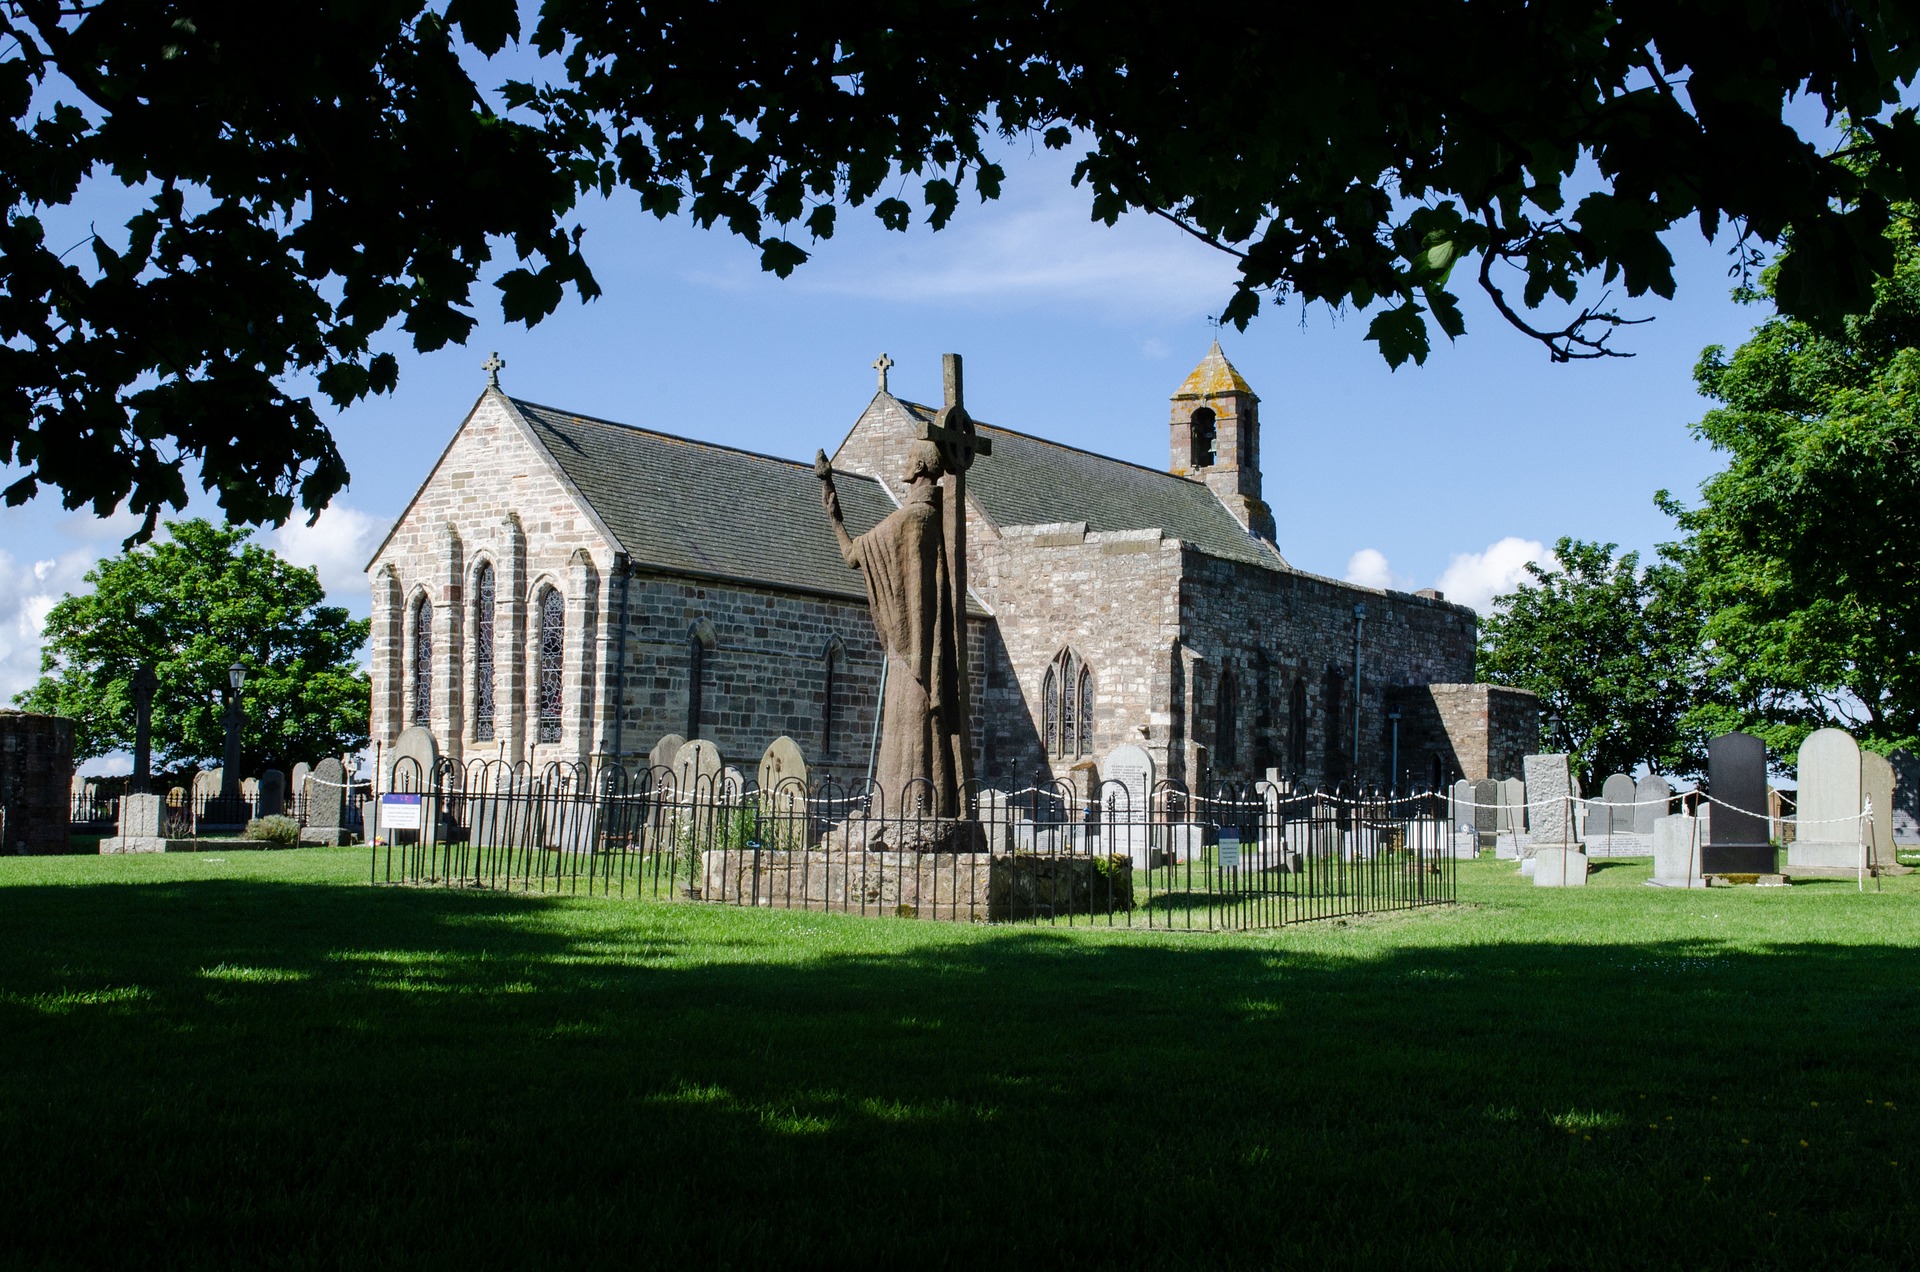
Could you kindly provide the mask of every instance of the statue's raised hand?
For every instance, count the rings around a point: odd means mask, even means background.
[[[832,468],[830,462],[823,449],[817,450],[814,465],[814,470],[817,477],[823,481],[831,480]]]

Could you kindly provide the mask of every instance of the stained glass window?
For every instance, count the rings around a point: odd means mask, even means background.
[[[483,562],[477,574],[474,619],[474,669],[475,684],[473,737],[480,742],[494,740],[495,719],[494,652],[496,595],[494,570],[490,563]]]
[[[537,737],[542,744],[561,741],[564,690],[563,667],[565,628],[564,602],[559,592],[550,588],[543,595],[540,610],[540,635]]]
[[[1078,713],[1079,727],[1078,752],[1083,755],[1092,753],[1093,697],[1093,688],[1090,670],[1082,665],[1079,674],[1078,692],[1079,704]]]
[[[414,609],[413,656],[413,702],[412,723],[430,727],[432,707],[433,645],[433,607],[427,597],[421,596]]]
[[[1073,757],[1090,753],[1092,749],[1093,684],[1090,670],[1069,650],[1062,650],[1049,667],[1043,680],[1042,736],[1046,751],[1057,757]]]
[[[1043,725],[1042,734],[1045,748],[1049,753],[1058,754],[1058,726],[1061,710],[1059,681],[1056,668],[1049,666],[1043,682]]]

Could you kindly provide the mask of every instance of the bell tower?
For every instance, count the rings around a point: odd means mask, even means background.
[[[1216,339],[1207,353],[1171,398],[1171,473],[1205,483],[1250,533],[1271,543],[1276,527],[1271,511],[1263,501],[1259,459],[1258,397],[1227,359]]]

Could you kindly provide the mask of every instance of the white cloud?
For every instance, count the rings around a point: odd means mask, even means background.
[[[283,557],[297,565],[315,567],[331,602],[357,610],[363,607],[368,590],[363,569],[392,522],[337,502],[324,511],[313,526],[294,520],[272,532],[272,547]]]
[[[1343,578],[1346,582],[1373,588],[1407,590],[1411,581],[1393,572],[1387,557],[1379,550],[1369,547],[1357,551],[1349,558]]]
[[[1529,562],[1550,563],[1553,557],[1540,541],[1508,536],[1490,545],[1483,552],[1455,554],[1435,585],[1449,600],[1472,607],[1484,614],[1490,611],[1493,598],[1500,593],[1511,591],[1521,581],[1528,577],[1525,567]]]
[[[52,607],[69,592],[86,589],[82,578],[100,557],[93,549],[78,549],[54,558],[39,559],[30,563],[17,561],[12,555],[0,550],[0,705],[10,705],[14,696],[30,687],[39,679],[45,620]]]

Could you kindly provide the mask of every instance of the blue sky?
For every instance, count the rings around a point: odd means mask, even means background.
[[[471,344],[423,356],[403,349],[399,392],[343,412],[333,424],[354,480],[319,525],[264,533],[290,557],[318,566],[334,600],[364,615],[368,599],[360,568],[485,383],[480,362],[496,348],[507,362],[502,384],[516,396],[674,433],[799,458],[835,445],[872,395],[876,355],[891,354],[896,393],[935,400],[942,351],[966,355],[969,409],[983,420],[1159,467],[1167,464],[1167,399],[1216,334],[1209,320],[1229,296],[1230,262],[1167,225],[1141,216],[1111,228],[1089,221],[1087,196],[1068,184],[1069,160],[1022,146],[1009,151],[1007,194],[994,204],[966,206],[947,231],[885,232],[862,210],[843,215],[841,233],[788,281],[761,274],[752,248],[725,234],[652,219],[621,200],[586,209],[588,256],[606,294],[588,306],[572,302],[531,333],[486,312]],[[1634,358],[1557,366],[1469,291],[1467,337],[1436,349],[1426,365],[1390,371],[1364,336],[1366,316],[1270,307],[1246,333],[1221,332],[1222,345],[1262,398],[1264,476],[1282,550],[1297,567],[1375,584],[1434,586],[1480,606],[1544,545],[1565,534],[1648,551],[1671,531],[1651,502],[1657,488],[1690,496],[1717,463],[1687,430],[1706,408],[1690,377],[1703,345],[1737,343],[1764,314],[1730,301],[1726,251],[1686,226],[1668,236],[1681,273],[1676,301],[1620,299],[1625,313],[1656,318],[1617,337]],[[126,533],[129,522],[67,512],[47,497],[0,513],[0,701],[37,674],[39,626],[47,608]]]

